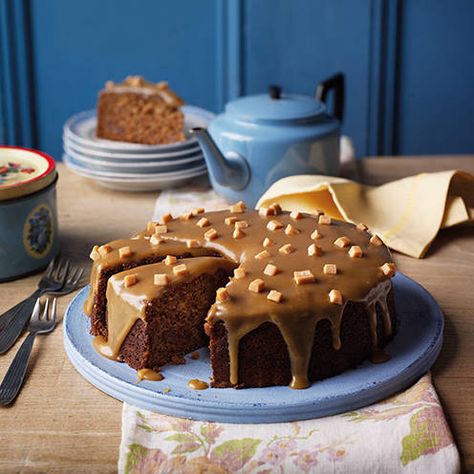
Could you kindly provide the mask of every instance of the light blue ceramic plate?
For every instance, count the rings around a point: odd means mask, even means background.
[[[373,403],[407,387],[428,370],[435,361],[441,348],[443,332],[443,316],[437,303],[427,291],[418,284],[401,273],[394,278],[395,303],[399,323],[397,335],[387,348],[392,357],[387,363],[377,365],[366,362],[356,369],[316,383],[306,390],[293,390],[287,387],[276,387],[238,390],[232,389],[213,389],[195,391],[187,387],[188,380],[194,378],[209,380],[211,373],[207,349],[201,349],[201,359],[195,360],[188,357],[185,365],[163,367],[164,380],[159,382],[144,381],[137,383],[136,372],[126,365],[103,358],[94,351],[89,330],[89,322],[82,309],[89,288],[83,289],[70,304],[65,314],[64,335],[66,352],[74,366],[88,381],[107,394],[142,408],[166,414],[200,420],[236,423],[272,423],[315,418],[340,413]]]

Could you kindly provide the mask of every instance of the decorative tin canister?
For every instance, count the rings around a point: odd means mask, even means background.
[[[9,280],[33,273],[47,266],[50,261],[57,255],[59,248],[56,201],[56,190],[57,174],[54,160],[50,156],[34,150],[17,147],[0,146],[0,281]]]

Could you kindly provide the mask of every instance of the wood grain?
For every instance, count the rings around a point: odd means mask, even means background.
[[[75,371],[64,352],[62,325],[51,334],[37,338],[24,388],[13,406],[0,409],[0,473],[16,472],[29,473],[46,472],[77,473],[116,472],[121,428],[121,403],[95,389]],[[440,303],[446,318],[445,340],[441,355],[433,370],[434,380],[462,455],[465,471],[474,470],[474,344],[474,322],[472,312],[474,305],[474,232],[472,228],[460,227],[443,231],[436,240],[425,259],[417,260],[397,254],[393,255],[400,270],[426,287]],[[156,194],[120,193],[105,190],[73,175],[62,165],[58,164],[60,178],[58,186],[59,220],[63,252],[82,265],[89,265],[87,256],[92,245],[133,233],[143,227],[152,214]],[[408,168],[408,174],[436,169],[461,168],[474,173],[474,158],[427,158],[363,160],[358,168],[364,181],[375,184],[403,176]],[[35,276],[0,285],[0,313],[34,290],[39,277]],[[0,378],[4,375],[20,343],[11,352],[0,358]],[[59,307],[61,315],[72,296],[61,298]]]

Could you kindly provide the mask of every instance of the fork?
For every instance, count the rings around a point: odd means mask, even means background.
[[[13,402],[17,396],[23,384],[34,342],[37,335],[49,333],[54,329],[56,320],[56,298],[53,299],[50,312],[49,306],[50,298],[46,300],[41,317],[41,305],[39,297],[35,303],[28,328],[29,333],[14,358],[0,386],[0,404],[7,405]]]
[[[30,316],[36,300],[41,296],[52,291],[59,291],[63,286],[67,278],[70,265],[69,260],[64,263],[58,261],[58,263],[50,263],[45,273],[39,282],[37,290],[22,302],[18,304],[5,313],[0,319],[2,326],[0,333],[0,354],[7,352],[14,344],[22,332],[24,327]],[[2,318],[6,318],[5,322]]]

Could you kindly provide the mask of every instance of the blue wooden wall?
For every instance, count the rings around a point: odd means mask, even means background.
[[[242,94],[262,92],[269,83],[279,83],[289,92],[313,94],[318,81],[337,71],[345,71],[347,80],[346,117],[343,131],[353,137],[358,155],[385,154],[474,153],[474,55],[474,0],[80,0],[0,0],[0,142],[39,147],[60,159],[62,124],[72,114],[95,106],[97,92],[108,79],[119,81],[128,74],[141,74],[152,80],[166,79],[190,103],[219,112],[227,100]]]

